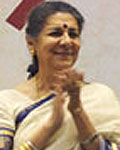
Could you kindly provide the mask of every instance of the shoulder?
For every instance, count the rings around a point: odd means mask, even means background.
[[[93,83],[86,84],[83,88],[82,92],[83,102],[84,103],[86,104],[91,103],[92,106],[92,104],[96,107],[100,107],[98,106],[104,107],[105,105],[109,107],[110,105],[110,107],[115,106],[115,107],[117,106],[118,108],[119,103],[118,99],[113,89],[106,85],[101,83],[95,82],[91,82]]]
[[[8,89],[4,90],[1,90],[0,93],[0,102],[2,99],[6,100],[13,96],[14,94],[14,90],[12,89]]]
[[[21,105],[22,103],[26,103],[24,102],[28,100],[28,97],[26,97],[22,94],[16,90],[14,89],[7,89],[5,90],[1,90],[0,93],[0,106],[4,106],[8,107],[6,106],[13,108],[15,106],[16,108],[16,105]]]
[[[120,104],[113,89],[112,89],[108,86],[107,85],[95,82],[91,83],[85,87],[83,92],[88,94],[87,96],[84,94],[85,99],[84,97],[83,101],[85,110],[90,118],[91,121],[95,127],[98,132],[107,136],[105,137],[109,139],[111,138],[113,137],[113,138],[120,141],[120,139],[118,136],[119,133],[120,135],[120,129],[119,131],[120,123]]]
[[[33,79],[28,80],[25,82],[21,84],[14,88],[16,89],[13,89],[19,93],[21,93],[22,96],[30,98],[32,101],[37,93],[36,86],[36,82],[34,80],[36,79],[31,78]]]
[[[85,87],[89,86],[91,88],[95,88],[100,89],[103,90],[101,89],[108,90],[112,90],[110,87],[105,84],[98,82],[89,82],[91,83],[87,83],[86,82]]]
[[[11,127],[9,128],[14,128],[14,107],[15,103],[12,101],[13,97],[12,98],[13,93],[14,93],[12,89],[7,89],[9,90],[4,90],[0,91],[0,126],[7,127],[7,128]]]
[[[7,89],[5,90],[1,90],[0,93],[0,107],[4,106],[8,107],[6,106],[11,107],[9,106],[13,107],[15,104],[16,94],[15,90],[11,89]]]
[[[87,84],[86,83],[85,88],[86,90],[92,92],[93,94],[97,94],[102,95],[102,94],[108,96],[113,96],[114,95],[115,97],[115,93],[113,89],[105,84],[97,82],[92,82]]]
[[[114,90],[110,87],[105,84],[97,82],[93,82],[92,84],[91,82],[91,87],[92,85],[95,89],[96,93],[101,94],[103,94],[103,96],[107,97],[111,98],[109,97],[116,99],[117,98]]]

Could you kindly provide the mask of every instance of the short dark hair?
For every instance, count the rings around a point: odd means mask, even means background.
[[[39,34],[43,27],[48,17],[56,13],[57,12],[67,12],[73,15],[76,19],[78,23],[79,29],[80,33],[81,32],[83,25],[84,20],[82,16],[78,10],[77,12],[77,9],[72,6],[71,5],[64,2],[45,2],[40,5],[36,7],[35,7],[31,13],[28,18],[28,24],[26,29],[26,33],[32,36],[32,37],[36,37]]]
[[[84,19],[83,17],[77,9],[69,4],[64,2],[56,1],[58,2],[44,2],[40,5],[39,5],[33,9],[28,18],[28,23],[26,29],[26,33],[32,37],[34,38],[37,37],[43,28],[46,22],[47,18],[51,16],[52,15],[53,15],[58,12],[64,12],[69,13],[75,17],[77,21],[79,29],[79,33],[81,33],[83,27]],[[29,78],[33,77],[38,71],[38,61],[36,56],[33,56],[33,64],[28,67],[28,72],[30,72]]]

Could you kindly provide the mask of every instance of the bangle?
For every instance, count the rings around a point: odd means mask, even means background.
[[[24,141],[20,147],[20,150],[38,150],[38,149],[34,144],[29,141],[25,142]]]
[[[38,148],[30,141],[25,142],[27,143],[27,144],[31,149],[32,150],[38,150]]]
[[[100,134],[99,137],[99,146],[100,150],[106,150],[106,144],[104,139]],[[107,147],[107,149],[108,149],[108,148]]]
[[[70,110],[72,114],[77,115],[81,115],[82,111],[83,113],[83,108],[79,107],[78,108],[71,110]]]
[[[78,87],[81,88],[86,84],[82,81],[80,80],[78,80],[75,82]]]
[[[23,142],[20,146],[20,150],[31,150],[31,147],[25,142]]]
[[[99,136],[96,132],[93,136],[83,141],[80,141],[80,144],[84,146],[88,146],[90,144],[97,138],[99,137],[97,136]]]
[[[112,142],[111,141],[112,149],[114,150],[118,150],[117,145],[116,143]]]

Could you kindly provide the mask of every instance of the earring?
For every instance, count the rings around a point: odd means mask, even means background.
[[[33,57],[35,54],[35,52],[33,48],[31,48],[30,51],[31,56]]]

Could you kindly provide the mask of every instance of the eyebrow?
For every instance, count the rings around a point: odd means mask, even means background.
[[[72,28],[74,27],[70,28],[69,27],[69,31],[73,32],[78,31],[80,31],[76,28]]]
[[[57,28],[51,28],[51,30],[57,31],[61,31],[63,30],[59,27],[55,27]]]
[[[60,27],[54,27],[56,28],[53,27],[51,28],[49,28],[48,31],[64,31],[64,29]],[[69,30],[67,31],[72,32],[78,32],[79,34],[79,30],[77,28],[71,27],[67,29]]]

